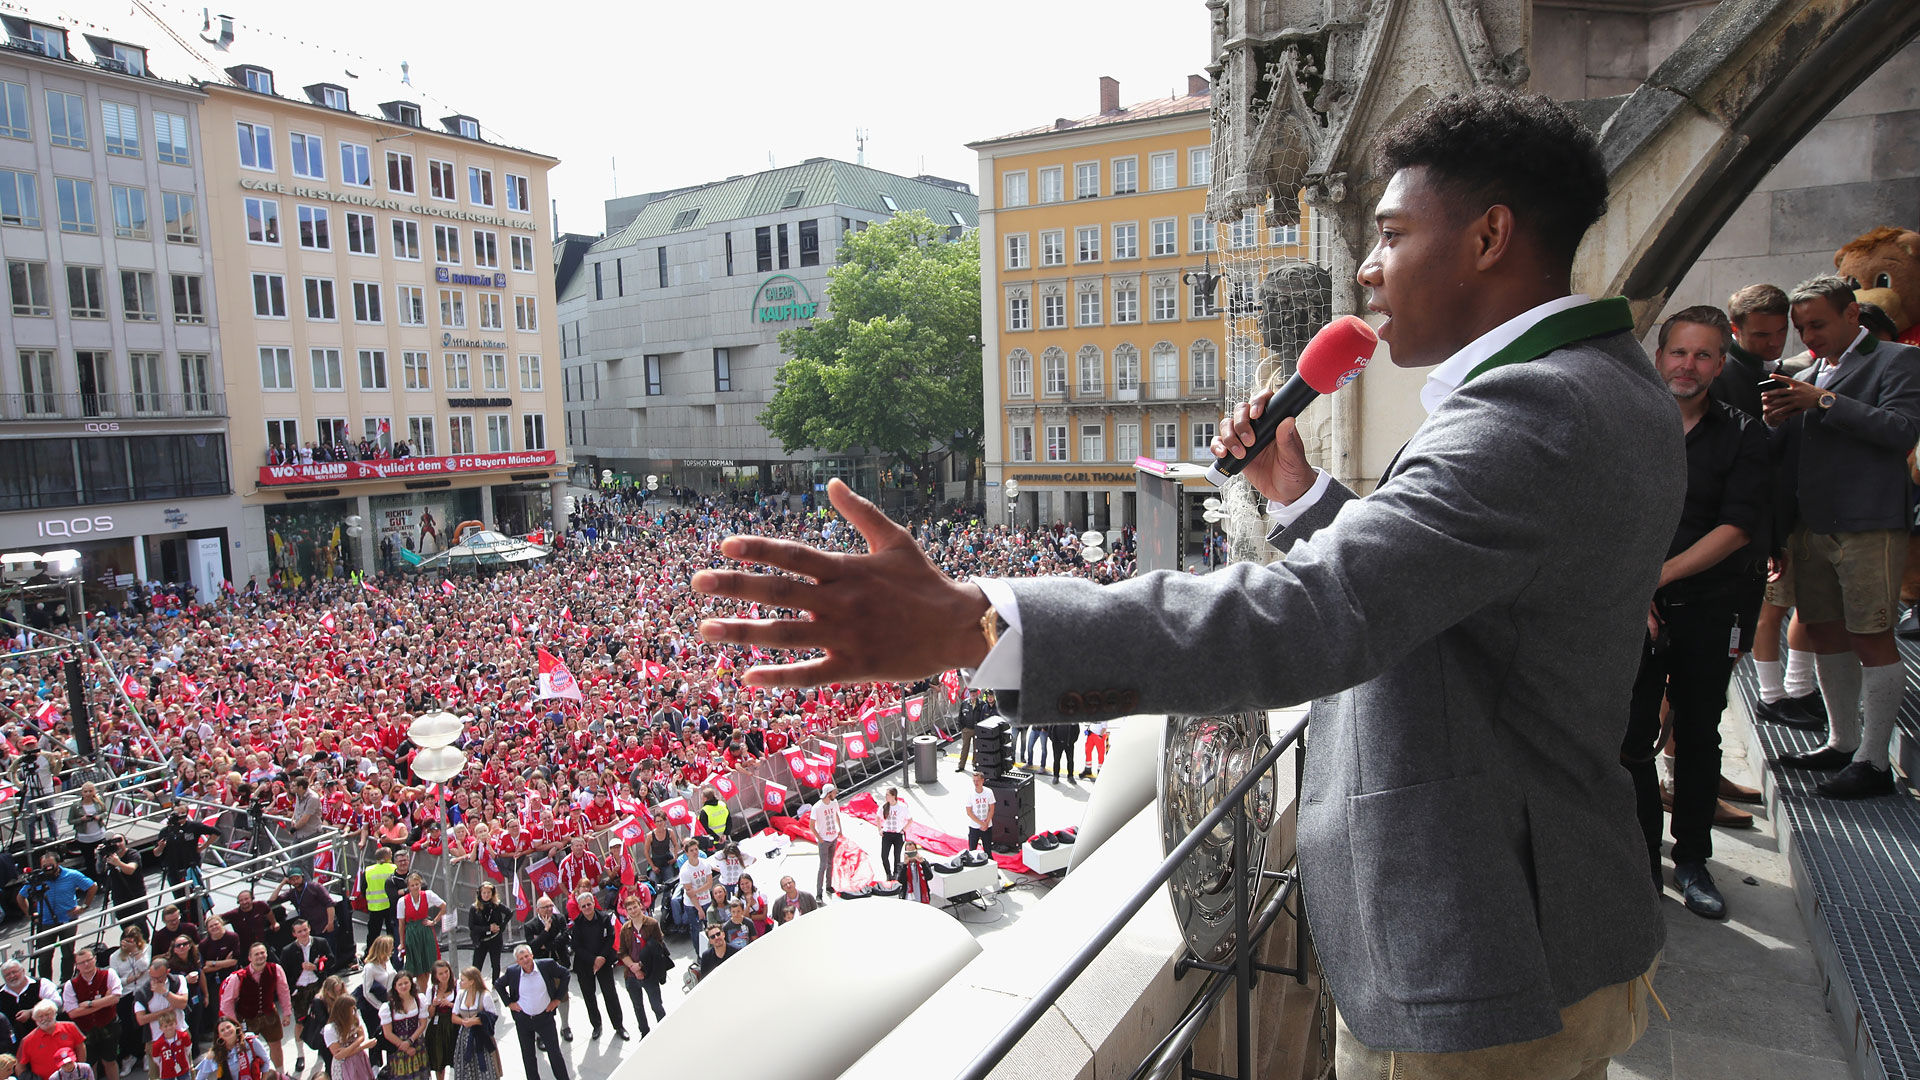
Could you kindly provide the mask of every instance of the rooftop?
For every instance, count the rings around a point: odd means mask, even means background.
[[[1100,79],[1101,111],[1077,118],[1059,118],[1049,124],[967,143],[969,149],[1060,133],[1195,113],[1209,113],[1212,106],[1210,85],[1203,76],[1188,76],[1187,94],[1150,99],[1130,106],[1119,105],[1119,83],[1107,76]]]

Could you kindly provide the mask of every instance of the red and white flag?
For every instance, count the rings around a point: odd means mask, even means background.
[[[904,711],[909,721],[918,722],[922,716],[925,700],[923,696],[917,696],[904,701]]]
[[[780,751],[792,775],[797,778],[802,777],[809,766],[803,751],[798,746],[790,746]]]
[[[318,622],[319,626],[330,633],[334,632],[337,628],[337,621],[335,615],[332,611],[326,611],[320,618]]]
[[[201,695],[202,687],[189,676],[183,673],[180,680],[182,691],[192,698],[197,700]]]
[[[862,710],[861,719],[861,726],[868,740],[878,740],[881,734],[878,710],[870,708]]]
[[[51,730],[59,714],[59,708],[50,700],[43,702],[34,714],[35,721],[39,723],[43,730]]]
[[[770,813],[784,813],[787,790],[784,786],[773,781],[765,781],[763,799],[765,809]]]
[[[665,817],[670,826],[685,826],[691,824],[693,820],[693,815],[685,799],[677,797],[661,803],[656,807],[656,811]]]
[[[737,785],[730,775],[722,773],[714,775],[710,782],[715,791],[724,799],[734,798],[738,792]]]
[[[364,591],[370,593],[377,595],[384,595],[381,590],[369,582],[363,581],[362,586]]]
[[[570,605],[563,605],[560,614],[563,622],[573,622],[573,616],[571,612]]]
[[[0,806],[10,802],[18,793],[18,787],[5,779],[0,779]]]
[[[564,891],[560,872],[554,860],[548,855],[527,868],[527,874],[536,892],[551,897],[555,897]]]
[[[509,622],[509,626],[510,634],[517,637],[521,634],[523,625],[516,615],[510,615]]]
[[[457,592],[456,588],[450,579],[443,579],[441,585],[443,593],[448,596],[453,596]]]
[[[647,660],[644,664],[644,668],[648,681],[655,682],[661,680],[666,674],[666,668],[662,664]]]
[[[564,698],[582,703],[583,699],[579,686],[573,676],[564,664],[541,647],[538,651],[538,692],[535,699]]]
[[[960,699],[962,694],[963,678],[957,670],[950,670],[940,675],[940,681],[946,690],[948,704],[957,703]]]
[[[830,768],[837,763],[839,752],[839,747],[831,741],[823,741],[820,746],[818,755],[808,754],[817,763]]]
[[[645,834],[645,828],[636,816],[629,815],[613,826],[612,833],[625,844],[633,844],[639,842]]]
[[[516,875],[513,885],[513,893],[515,916],[518,921],[525,921],[533,915],[533,904],[522,888],[520,877]]]
[[[849,758],[859,759],[869,757],[868,743],[865,737],[861,735],[851,735],[846,738],[846,752]]]
[[[589,571],[587,579],[588,583],[597,582],[599,575],[597,568]]]
[[[120,688],[127,697],[137,700],[145,700],[148,695],[145,685],[135,678],[130,670],[123,675],[119,681]]]
[[[313,865],[316,873],[331,871],[334,865],[334,858],[330,840],[316,848],[313,859]]]

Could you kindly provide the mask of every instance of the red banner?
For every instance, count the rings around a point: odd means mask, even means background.
[[[257,483],[262,486],[306,483],[408,478],[555,465],[557,458],[555,450],[434,457],[413,457],[401,459],[337,462],[259,467]]]
[[[527,874],[537,892],[552,897],[562,893],[562,880],[557,866],[551,857],[544,857],[526,869]]]

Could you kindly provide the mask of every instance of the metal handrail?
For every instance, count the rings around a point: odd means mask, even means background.
[[[1244,800],[1256,785],[1300,739],[1308,722],[1303,715],[1200,822],[1174,847],[1150,876],[1125,900],[1023,1008],[963,1069],[955,1080],[983,1080],[1054,1005],[1067,990],[1200,845],[1203,839],[1231,814],[1243,811]],[[1235,953],[1242,986],[1250,981],[1253,968],[1249,941],[1242,939]],[[1244,860],[1235,860],[1236,891],[1241,893],[1240,911],[1245,913]],[[1244,1022],[1237,1033],[1242,1044],[1241,1057],[1245,1060],[1251,1035]],[[1236,856],[1245,851],[1245,827],[1235,831]]]
[[[15,421],[101,420],[223,417],[227,415],[227,395],[223,392],[188,393],[170,392],[28,392],[0,394],[0,419]]]

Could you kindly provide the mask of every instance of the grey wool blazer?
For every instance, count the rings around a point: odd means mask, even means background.
[[[1290,552],[1273,566],[1238,563],[1203,577],[1162,571],[1102,588],[1079,578],[1011,580],[1022,625],[1022,687],[1013,705],[1022,724],[1096,720],[1127,712],[1213,713],[1314,702],[1299,819],[1299,866],[1313,934],[1335,1001],[1356,1037],[1375,1049],[1450,1053],[1544,1037],[1560,1030],[1559,1010],[1600,988],[1640,976],[1662,948],[1665,934],[1632,805],[1632,785],[1618,758],[1650,600],[1686,490],[1683,436],[1676,408],[1640,346],[1624,332],[1579,342],[1529,362],[1491,369],[1454,392],[1424,422],[1376,491],[1363,499],[1337,485],[1273,541]]]

